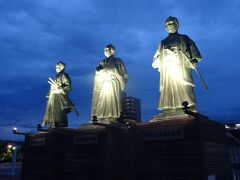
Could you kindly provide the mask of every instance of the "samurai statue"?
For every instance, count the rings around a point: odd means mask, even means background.
[[[71,80],[69,76],[65,71],[65,63],[64,63],[60,61],[56,64],[56,76],[54,79],[50,78],[49,79],[48,83],[50,84],[50,89],[46,99],[48,99],[45,114],[43,119],[42,126],[47,125],[52,128],[59,127],[67,127],[68,123],[67,114],[71,112],[71,111],[75,111],[78,114],[73,103],[72,102],[69,98],[68,95],[71,89]]]
[[[195,85],[194,84],[192,76],[192,69],[196,70],[197,63],[201,60],[201,56],[199,51],[194,42],[186,35],[178,33],[179,23],[177,18],[171,16],[166,19],[165,24],[165,29],[168,34],[166,38],[162,40],[154,55],[153,60],[152,67],[157,69],[160,73],[160,98],[158,108],[159,110],[163,110],[163,114],[178,112],[183,108],[182,103],[185,101],[187,101],[191,110],[196,112],[196,101],[193,89]]]
[[[100,61],[99,65],[96,68],[93,91],[92,104],[91,117],[97,117],[98,121],[105,123],[109,123],[116,120],[120,115],[122,108],[122,97],[128,79],[128,75],[126,69],[122,60],[114,56],[115,52],[115,47],[111,44],[104,47],[104,54],[106,58]]]

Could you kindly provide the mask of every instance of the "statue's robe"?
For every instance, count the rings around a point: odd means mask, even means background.
[[[166,39],[162,40],[154,56],[153,68],[158,68],[160,75],[160,92],[159,109],[164,110],[169,110],[182,108],[182,101],[188,101],[190,107],[196,107],[196,102],[193,89],[194,85],[192,76],[192,72],[193,66],[189,61],[193,59],[198,63],[201,59],[201,55],[195,44],[188,36],[176,33],[174,34],[170,34]]]
[[[122,108],[122,95],[124,90],[125,92],[125,86],[128,79],[128,75],[126,70],[124,64],[121,59],[110,56],[112,57],[102,60],[98,66],[100,66],[104,68],[100,70],[96,70],[94,81],[92,104],[91,117],[96,116],[97,116],[98,120],[101,121],[107,120],[108,121],[116,120],[120,115]]]
[[[47,125],[51,127],[57,127],[55,126],[63,127],[67,127],[68,125],[67,113],[71,112],[71,111],[75,110],[74,104],[72,102],[69,98],[68,95],[71,89],[71,80],[68,74],[63,72],[59,72],[56,76],[54,80],[59,86],[61,90],[61,91],[58,90],[51,87],[51,88],[47,96],[48,99],[45,113],[42,125]]]

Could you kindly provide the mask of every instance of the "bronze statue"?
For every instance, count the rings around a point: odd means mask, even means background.
[[[46,125],[50,126],[51,128],[58,127],[67,127],[68,123],[67,114],[71,112],[71,111],[75,111],[78,114],[73,103],[72,102],[69,98],[68,95],[71,89],[71,80],[68,74],[64,72],[65,68],[65,63],[64,63],[60,61],[56,65],[56,71],[57,73],[55,78],[53,79],[49,78],[50,89],[46,99],[48,99],[45,113],[42,124],[43,126]]]
[[[187,101],[192,111],[196,111],[196,102],[193,89],[194,85],[192,74],[192,69],[196,70],[196,64],[201,60],[201,56],[199,51],[195,44],[187,35],[179,34],[178,31],[179,23],[177,18],[171,16],[166,19],[165,24],[165,29],[169,35],[164,39],[161,42],[158,48],[155,53],[152,64],[153,68],[157,68],[160,73],[160,97],[159,104],[158,108],[165,113],[169,113],[181,111],[182,107],[182,102]]]
[[[91,117],[97,116],[98,121],[103,122],[110,123],[108,122],[115,121],[119,117],[122,107],[121,108],[122,95],[125,90],[125,86],[128,79],[128,75],[123,62],[121,59],[114,57],[115,51],[115,47],[111,44],[104,47],[104,53],[107,59],[103,59],[99,64],[96,69],[95,77],[94,82],[92,102],[92,108]]]

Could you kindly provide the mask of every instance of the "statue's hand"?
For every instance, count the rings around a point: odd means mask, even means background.
[[[96,67],[96,70],[99,71],[104,68],[102,67],[104,66],[100,65]]]
[[[160,67],[160,64],[158,59],[154,59],[152,65],[153,68],[155,69]]]
[[[197,65],[198,61],[196,59],[192,59],[191,62],[191,68],[194,69],[198,66]]]
[[[195,59],[192,59],[191,62],[197,64],[199,62]]]
[[[52,83],[51,85],[51,89],[56,90],[58,89],[58,85],[56,83]]]

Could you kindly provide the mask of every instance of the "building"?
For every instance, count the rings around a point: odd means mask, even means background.
[[[141,122],[141,104],[140,99],[139,99],[132,97],[124,97],[122,100],[122,111],[124,118],[129,119],[135,120],[139,122]]]
[[[240,180],[240,124],[227,124],[225,126],[227,133],[228,142],[229,146],[229,150],[230,162],[231,170],[233,178],[233,180]]]

